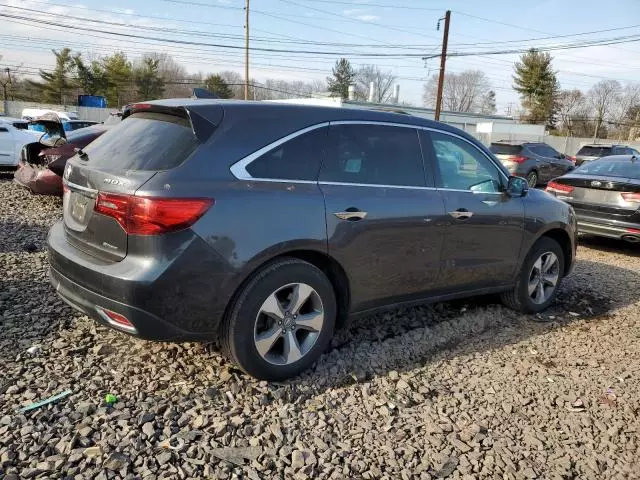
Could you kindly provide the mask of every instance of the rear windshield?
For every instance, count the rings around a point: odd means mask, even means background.
[[[615,177],[620,177],[636,179],[640,179],[640,160],[631,161],[629,158],[622,160],[598,160],[584,164],[572,172],[585,175],[597,175]]]
[[[577,153],[576,155],[581,156],[606,156],[612,154],[612,147],[587,146],[583,146]]]
[[[494,154],[515,155],[520,153],[522,149],[521,145],[498,144],[491,144],[490,149]]]
[[[193,151],[198,143],[196,138],[187,119],[165,114],[144,112],[134,114],[109,130],[87,146],[84,150],[88,157],[89,164],[99,167],[105,167],[118,170],[165,170],[175,167],[184,161]]]

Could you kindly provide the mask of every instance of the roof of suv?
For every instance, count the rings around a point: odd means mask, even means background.
[[[541,142],[534,142],[519,140],[502,140],[498,141],[492,142],[492,145],[512,145],[516,146],[535,145],[546,145],[545,143]]]
[[[298,116],[308,120],[309,125],[316,123],[335,121],[346,121],[350,120],[386,122],[431,127],[460,134],[460,130],[446,124],[403,113],[396,113],[387,111],[296,104],[271,102],[212,99],[168,99],[146,102],[140,102],[136,105],[147,104],[169,107],[183,107],[188,110],[199,111],[205,116],[206,107],[216,106],[222,106],[225,111],[233,110],[235,114],[243,114],[245,110],[248,118],[259,112],[270,113],[280,112],[285,114]],[[466,137],[471,137],[465,133]]]
[[[624,147],[628,147],[626,145],[620,144],[603,143],[599,144],[586,144],[581,146],[581,148],[585,147],[602,148]]]

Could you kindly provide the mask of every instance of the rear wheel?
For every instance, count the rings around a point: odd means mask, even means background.
[[[322,271],[309,263],[296,259],[290,258],[276,261],[259,271],[243,289],[223,325],[221,335],[221,344],[223,352],[249,374],[257,378],[267,380],[282,380],[296,375],[311,366],[327,347],[333,334],[336,316],[336,301],[332,285]]]
[[[537,186],[538,182],[538,175],[536,171],[533,171],[529,172],[526,178],[529,186],[530,188],[534,188]]]
[[[544,236],[533,246],[523,264],[517,279],[515,288],[511,291],[502,294],[502,300],[505,305],[515,310],[525,313],[536,313],[542,311],[550,305],[557,294],[564,272],[564,256],[561,246],[554,240]]]

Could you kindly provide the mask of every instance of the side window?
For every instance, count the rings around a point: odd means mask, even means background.
[[[417,130],[413,128],[366,124],[347,124],[330,126],[329,142],[330,146],[320,176],[321,181],[365,184],[425,187],[425,181],[421,149]]]
[[[499,171],[495,165],[476,147],[460,138],[445,134],[434,132],[429,132],[431,139],[435,158],[433,163],[437,173],[436,185],[441,188],[482,192],[500,192],[502,188]]]
[[[328,128],[322,127],[298,136],[282,144],[259,157],[248,165],[246,169],[253,178],[272,179],[316,181],[322,160]]]
[[[0,127],[0,133],[8,133],[8,129],[4,127]]]

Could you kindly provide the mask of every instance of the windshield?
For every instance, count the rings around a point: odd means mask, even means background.
[[[591,162],[583,165],[577,168],[573,173],[584,175],[593,175],[615,177],[622,177],[627,178],[640,179],[640,160],[633,161],[627,158],[623,160],[600,160]]]
[[[599,157],[609,155],[612,153],[612,147],[596,146],[584,146],[578,151],[577,155],[586,156],[597,156]]]
[[[108,167],[109,169],[124,170],[163,170],[172,168],[183,162],[192,152],[198,143],[196,138],[187,119],[165,114],[151,113],[136,113],[108,131],[93,142],[84,150],[88,157],[90,165]]]

